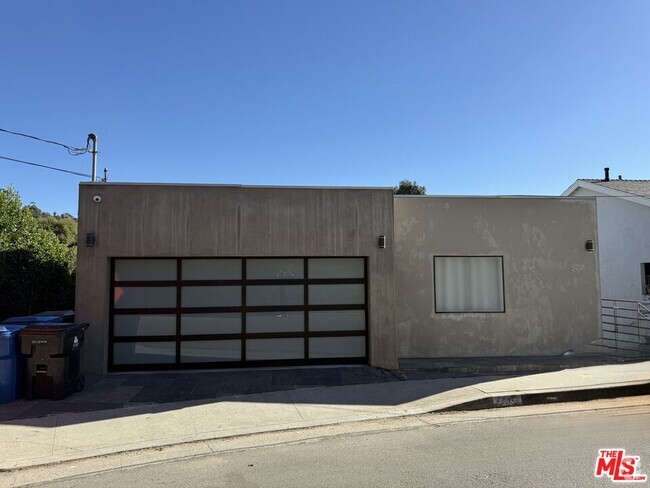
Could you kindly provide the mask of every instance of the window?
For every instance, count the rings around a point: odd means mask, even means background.
[[[504,312],[503,258],[499,256],[477,256],[469,257],[435,256],[434,262],[435,306],[436,312]]]
[[[643,295],[650,295],[650,263],[643,263],[642,266],[643,282]]]

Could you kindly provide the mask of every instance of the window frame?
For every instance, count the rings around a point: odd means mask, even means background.
[[[432,286],[433,284],[434,313],[439,314],[506,314],[505,269],[504,263],[505,259],[504,255],[490,255],[482,254],[478,255],[466,254],[441,254],[439,255],[433,255],[433,266],[432,264],[433,274],[432,278],[433,280]],[[439,310],[436,283],[436,258],[499,258],[501,263],[501,267],[502,305],[502,310],[491,310],[455,311],[443,311]]]
[[[642,286],[642,296],[646,297],[650,297],[650,262],[641,262]]]

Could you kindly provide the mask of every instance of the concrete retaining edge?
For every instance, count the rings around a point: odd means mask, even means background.
[[[466,411],[517,406],[523,406],[543,404],[573,402],[646,395],[650,395],[650,382],[641,384],[623,386],[563,391],[493,396],[462,403],[434,411],[439,412]]]

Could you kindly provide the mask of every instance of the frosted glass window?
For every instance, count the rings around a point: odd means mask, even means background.
[[[246,265],[246,274],[247,279],[303,279],[303,259],[248,259]]]
[[[258,286],[246,286],[247,300],[247,306],[276,306],[299,305],[303,305],[304,289],[303,285],[262,285]]]
[[[365,337],[361,336],[357,337],[331,337],[309,338],[309,358],[331,358],[360,357],[365,357]]]
[[[337,310],[335,311],[313,311],[309,312],[309,327],[310,331],[329,331],[352,330],[365,330],[365,310]]]
[[[177,272],[177,261],[174,259],[132,259],[126,260],[115,260],[115,281],[153,281],[176,280]]]
[[[181,363],[212,362],[235,361],[241,361],[241,341],[237,340],[226,340],[224,341],[185,341],[181,342]]]
[[[435,288],[436,312],[504,312],[504,306],[502,262],[502,257],[434,257]]]
[[[237,286],[189,286],[181,288],[181,298],[182,307],[232,307],[241,306],[241,287]]]
[[[241,313],[194,313],[190,314],[181,314],[181,335],[187,335],[214,334],[220,334],[241,333]]]
[[[304,312],[248,312],[246,319],[246,331],[252,333],[275,332],[300,332],[304,331]]]
[[[322,259],[308,259],[308,273],[310,279],[357,278],[364,278],[364,258],[324,258]]]
[[[182,261],[182,280],[240,280],[242,277],[242,263],[240,259],[186,259]]]
[[[116,309],[137,308],[176,308],[176,287],[115,287],[114,294],[114,305]]]
[[[365,300],[364,288],[364,284],[338,284],[336,285],[309,285],[309,303],[313,305],[329,305],[364,304]]]
[[[144,336],[167,335],[176,335],[176,315],[114,315],[114,335],[119,337],[122,336]]]
[[[153,364],[162,363],[166,364],[175,362],[176,342],[133,342],[131,343],[115,343],[113,347],[113,361],[115,365],[124,364]]]
[[[246,342],[246,356],[247,360],[262,360],[285,359],[304,359],[304,340],[301,338],[289,338],[287,339],[248,339]]]

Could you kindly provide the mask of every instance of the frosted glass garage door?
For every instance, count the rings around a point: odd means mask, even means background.
[[[368,330],[366,258],[362,257],[275,257],[221,258],[202,257],[198,258],[116,258],[112,259],[109,370],[129,370],[345,363],[367,363]]]

